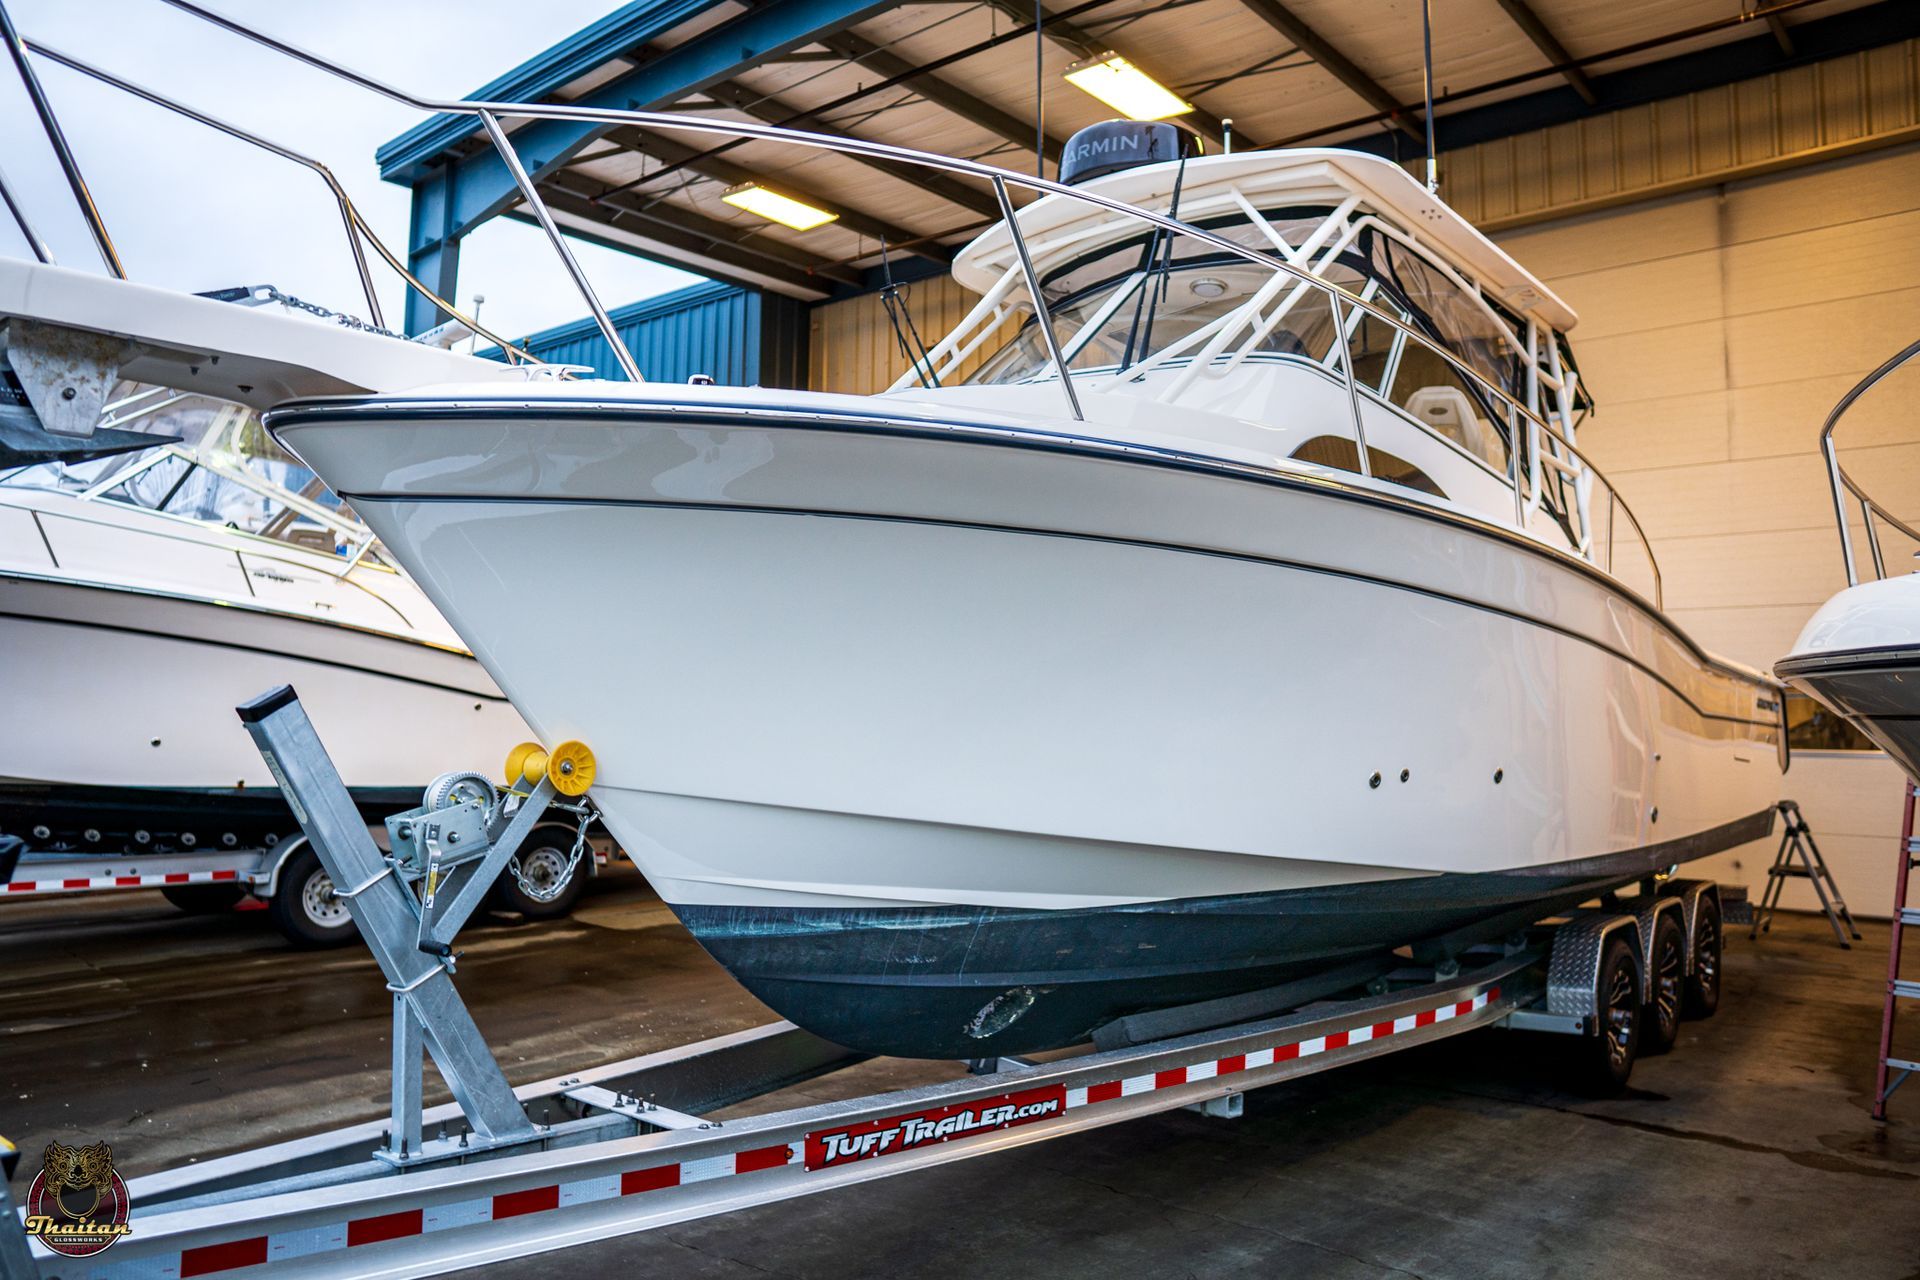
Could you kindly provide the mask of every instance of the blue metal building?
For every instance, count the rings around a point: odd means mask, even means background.
[[[806,380],[806,350],[792,339],[807,332],[802,304],[777,295],[717,281],[696,285],[609,311],[615,330],[651,380],[677,382],[702,374],[728,385],[801,386]],[[595,320],[587,317],[526,336],[519,344],[544,363],[590,367],[601,376],[619,378],[620,370]],[[481,354],[498,359],[497,347]]]

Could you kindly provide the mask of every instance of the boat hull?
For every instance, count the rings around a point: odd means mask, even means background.
[[[1147,458],[903,421],[846,425],[719,412],[690,424],[684,415],[379,405],[279,410],[271,425],[379,531],[545,741],[578,737],[596,748],[595,801],[621,844],[711,952],[781,1014],[853,1047],[914,1056],[982,1056],[1068,1044],[1108,1015],[1259,987],[1349,956],[1524,918],[1725,844],[1708,837],[1772,812],[1781,765],[1777,685],[1706,659],[1642,602],[1587,566],[1476,522],[1437,514],[1373,488],[1187,459]],[[557,662],[500,575],[539,546],[579,570],[597,618],[575,661]],[[982,1036],[988,1004],[1022,987],[1037,993],[1022,1016]]]
[[[297,829],[257,751],[230,709],[281,683],[296,686],[349,786],[371,806],[408,807],[431,777],[447,768],[449,748],[484,768],[524,735],[524,725],[483,670],[466,655],[329,624],[152,592],[0,573],[0,648],[9,658],[0,674],[0,702],[22,730],[0,735],[0,829],[38,849],[150,853],[172,849],[247,846]]]
[[[1920,777],[1920,575],[1906,575],[1854,585],[1834,596],[1807,622],[1790,655],[1776,664],[1774,674],[1845,717],[1904,767],[1909,777]]]

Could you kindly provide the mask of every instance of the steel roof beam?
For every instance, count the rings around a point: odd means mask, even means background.
[[[630,150],[652,156],[671,165],[680,165],[730,185],[753,182],[764,183],[794,198],[837,215],[839,226],[867,237],[892,244],[915,245],[907,251],[945,266],[952,263],[953,251],[935,243],[927,243],[919,233],[883,221],[811,193],[804,189],[736,164],[727,159],[665,138],[655,133],[623,127],[608,135]]]
[[[771,57],[816,44],[821,35],[890,9],[888,0],[767,0],[756,7],[665,51],[574,100],[577,105],[618,109],[654,109],[703,90]],[[430,226],[416,217],[416,230],[426,233],[409,244],[409,259],[424,266],[454,260],[448,244],[520,201],[518,189],[503,159],[490,147],[461,157],[458,144],[473,131],[468,120],[455,135],[408,136],[384,148],[383,176],[407,176],[414,182],[416,202],[425,188],[443,187]],[[608,132],[606,125],[545,120],[526,123],[510,135],[512,145],[536,183],[564,166],[592,141]],[[406,319],[408,332],[420,332],[437,322],[436,308],[409,292]],[[444,162],[445,175],[417,172],[432,163],[435,143],[438,155],[457,153]]]
[[[1507,14],[1551,64],[1561,68],[1566,81],[1589,107],[1598,105],[1599,98],[1588,76],[1579,67],[1570,65],[1575,59],[1553,34],[1526,0],[1497,0]]]
[[[920,71],[914,63],[850,30],[824,37],[820,42],[832,51],[891,80],[898,80],[925,100],[1010,143],[1031,150],[1037,140],[1034,124],[982,101],[976,95],[932,73]],[[1061,141],[1048,135],[1043,145],[1047,160],[1057,163],[1063,150]],[[997,219],[997,203],[986,201]]]
[[[1389,124],[1425,144],[1424,130],[1413,115],[1403,109],[1392,94],[1363,71],[1278,0],[1241,0],[1242,4],[1349,89],[1383,115]]]
[[[849,156],[853,160],[872,170],[909,183],[950,203],[984,216],[999,217],[998,204],[993,198],[948,175],[932,170],[869,157]],[[775,98],[759,93],[735,81],[725,81],[709,89],[709,94],[721,104],[770,124],[781,124],[794,114],[793,108]],[[816,121],[808,126],[810,131],[848,138],[859,138],[857,134]]]

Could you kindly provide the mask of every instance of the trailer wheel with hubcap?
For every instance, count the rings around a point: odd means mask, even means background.
[[[1595,1008],[1599,1023],[1596,1034],[1577,1041],[1580,1065],[1575,1082],[1585,1091],[1602,1097],[1620,1092],[1627,1083],[1640,1047],[1642,1014],[1641,985],[1636,949],[1628,934],[1616,932],[1608,936],[1596,979]]]
[[[512,863],[502,870],[493,890],[493,902],[498,910],[517,913],[529,920],[545,920],[563,917],[569,913],[584,890],[589,868],[586,864],[590,854],[583,854],[581,865],[574,867],[571,879],[548,901],[535,898],[522,888],[515,876]],[[547,824],[535,828],[528,836],[515,858],[527,879],[537,888],[548,889],[565,874],[575,837],[574,829],[560,824]]]
[[[1667,911],[1657,914],[1653,926],[1650,983],[1651,996],[1645,1007],[1639,1052],[1643,1055],[1661,1054],[1670,1050],[1677,1041],[1688,979],[1685,971],[1686,941],[1683,926],[1678,912]]]
[[[268,902],[271,921],[293,945],[304,949],[341,945],[357,938],[357,932],[345,900],[336,896],[334,883],[314,850],[304,845],[281,866],[276,890]]]
[[[197,915],[223,913],[236,905],[247,895],[244,886],[233,884],[201,884],[197,885],[166,885],[161,888],[162,895],[173,905],[184,912]]]
[[[1721,910],[1716,894],[1707,893],[1700,899],[1695,913],[1693,949],[1693,969],[1685,985],[1684,1009],[1687,1016],[1695,1018],[1709,1018],[1716,1012],[1720,1000],[1723,933]]]

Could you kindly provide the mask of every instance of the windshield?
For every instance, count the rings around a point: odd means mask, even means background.
[[[1043,284],[1057,339],[1073,370],[1126,369],[1144,361],[1210,353],[1207,358],[1233,360],[1252,355],[1283,355],[1326,362],[1334,344],[1331,302],[1324,291],[1191,238],[1168,239],[1147,232],[1089,254],[1051,273]],[[1509,335],[1520,323],[1393,238],[1366,227],[1350,249],[1316,267],[1318,277],[1357,294],[1420,329],[1506,393],[1519,395],[1524,387],[1524,367]],[[1051,376],[1048,350],[1027,303],[1025,320],[1015,337],[966,379],[975,384],[1004,384]],[[1301,245],[1324,223],[1328,209],[1294,208],[1262,213],[1287,244]],[[1272,248],[1259,229],[1244,218],[1203,223],[1211,232],[1269,254]],[[1488,419],[1501,417],[1486,390],[1463,380],[1466,392]],[[1492,449],[1477,450],[1491,462]]]
[[[305,467],[278,446],[252,410],[242,405],[147,384],[120,383],[103,410],[99,426],[154,435],[156,449],[75,463],[51,462],[19,468],[0,477],[5,485],[81,494],[217,524],[330,554],[355,555],[368,535],[352,512]]]

